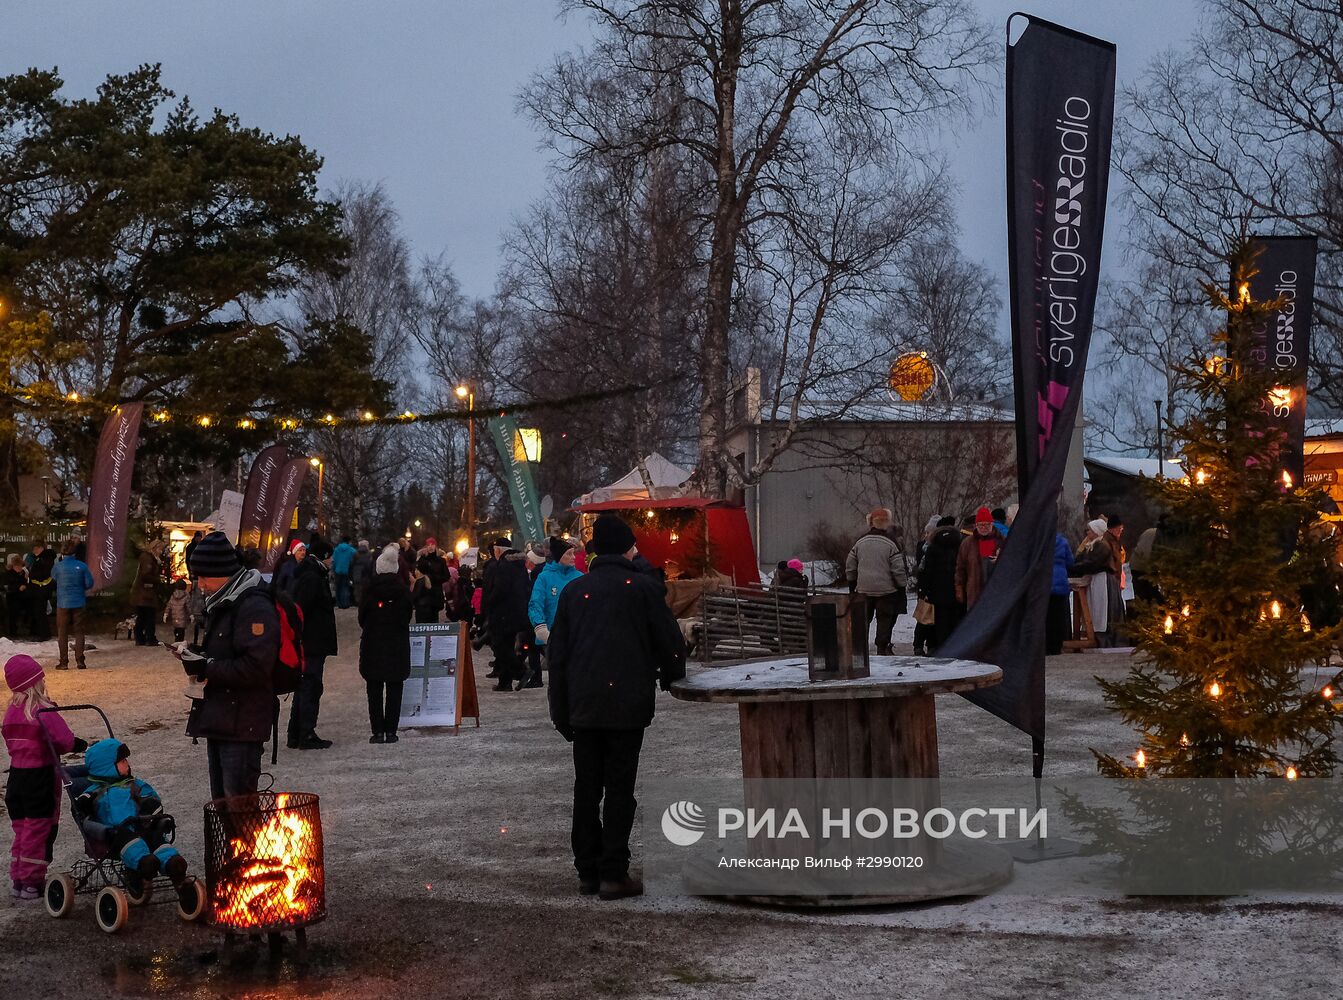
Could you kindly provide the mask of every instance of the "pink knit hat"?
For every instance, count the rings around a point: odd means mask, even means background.
[[[799,559],[792,559],[787,562],[787,567],[796,571],[801,572],[804,570],[804,563]]]
[[[6,662],[4,670],[6,682],[9,688],[16,693],[29,689],[42,681],[44,677],[44,672],[38,661],[26,654],[15,654]]]

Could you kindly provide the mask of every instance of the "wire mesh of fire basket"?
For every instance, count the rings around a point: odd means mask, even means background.
[[[206,852],[206,880],[213,925],[230,931],[267,933],[304,927],[326,917],[323,842],[318,795],[267,791],[256,794],[215,800],[205,806]]]

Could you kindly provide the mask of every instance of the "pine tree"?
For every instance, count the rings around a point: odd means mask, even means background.
[[[1166,516],[1154,556],[1153,577],[1162,598],[1138,609],[1134,666],[1122,681],[1099,680],[1106,704],[1142,733],[1139,747],[1127,760],[1094,750],[1101,773],[1117,777],[1229,778],[1321,776],[1331,774],[1339,760],[1335,740],[1343,706],[1343,675],[1328,664],[1339,630],[1311,622],[1302,601],[1330,561],[1328,543],[1314,527],[1327,499],[1322,490],[1293,483],[1279,459],[1285,436],[1273,420],[1270,404],[1303,406],[1255,358],[1256,336],[1284,301],[1255,302],[1248,293],[1256,252],[1248,242],[1229,254],[1233,296],[1210,283],[1205,288],[1211,307],[1227,314],[1227,327],[1214,338],[1225,356],[1190,360],[1178,370],[1179,388],[1190,402],[1188,417],[1172,429],[1185,459],[1186,478],[1150,481],[1150,489]]]

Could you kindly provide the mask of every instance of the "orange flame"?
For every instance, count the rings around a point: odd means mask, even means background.
[[[303,924],[316,913],[320,901],[317,889],[320,876],[314,869],[321,862],[313,856],[316,837],[311,823],[297,812],[284,812],[288,796],[279,794],[276,799],[277,810],[249,836],[230,839],[231,858],[224,867],[216,893],[215,922],[241,928],[286,924]]]

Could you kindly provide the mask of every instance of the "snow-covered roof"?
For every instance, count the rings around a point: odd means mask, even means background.
[[[1084,456],[1084,462],[1112,471],[1134,477],[1141,475],[1151,478],[1157,477],[1160,471],[1158,460],[1151,458],[1138,458],[1127,456],[1108,454],[1089,454]],[[1185,474],[1180,462],[1167,458],[1164,462],[1164,475],[1177,478]]]
[[[1014,415],[1011,409],[984,402],[965,402],[921,401],[917,402],[889,401],[849,402],[816,400],[799,403],[799,419],[806,421],[828,422],[837,421],[867,423],[892,422],[911,423],[934,422],[1014,422]],[[772,422],[787,422],[789,415],[787,408],[781,408],[777,416],[772,419],[767,410],[762,412],[762,420]]]

